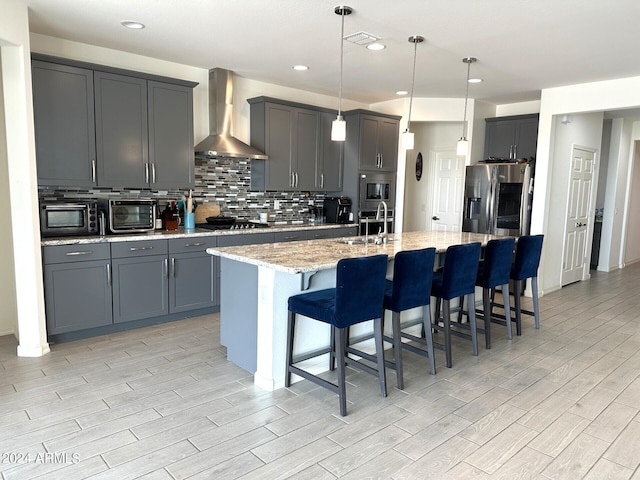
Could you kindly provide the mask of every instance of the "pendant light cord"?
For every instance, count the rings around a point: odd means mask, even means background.
[[[341,18],[341,32],[340,55],[340,70],[339,93],[339,97],[338,116],[342,115],[341,114],[341,103],[343,83],[343,68],[344,46],[344,27],[345,7],[342,7],[341,14],[340,12]]]
[[[412,81],[410,97],[410,102],[408,116],[407,127],[407,131],[410,131],[410,125],[412,109],[412,102],[414,93],[415,79],[416,64],[417,50],[418,40],[415,36],[413,41],[414,45],[414,55],[413,64]]]
[[[467,124],[466,120],[467,110],[467,106],[469,91],[470,66],[472,62],[470,57],[466,59],[467,67],[466,87],[465,100],[464,108],[463,123],[463,127],[462,138],[465,139],[466,137],[465,132],[466,134],[466,128]]]

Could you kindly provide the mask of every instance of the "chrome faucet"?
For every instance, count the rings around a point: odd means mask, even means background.
[[[385,245],[387,242],[388,232],[387,228],[388,214],[388,209],[387,205],[385,201],[380,201],[377,207],[376,216],[376,220],[378,221],[380,220],[381,206],[384,210],[383,224],[383,228],[378,230],[378,234],[376,238],[376,244],[384,243]]]

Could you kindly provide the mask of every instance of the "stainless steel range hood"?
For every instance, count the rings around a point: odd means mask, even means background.
[[[220,68],[214,68],[209,71],[209,122],[211,134],[198,144],[195,148],[196,155],[208,157],[224,157],[258,159],[268,159],[267,155],[255,148],[248,145],[232,136],[233,90],[233,72]]]

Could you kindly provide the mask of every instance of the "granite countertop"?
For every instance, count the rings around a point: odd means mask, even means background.
[[[483,244],[494,238],[505,238],[500,236],[463,232],[435,232],[411,232],[389,235],[390,240],[386,245],[362,244],[364,237],[347,237],[336,239],[325,239],[242,246],[208,248],[206,253],[259,266],[267,267],[292,274],[312,272],[334,268],[340,259],[372,255],[383,253],[393,258],[397,252],[430,247],[435,247],[438,252],[443,252],[451,245],[479,242]]]
[[[180,226],[177,231],[168,231],[158,230],[145,233],[127,234],[114,234],[102,236],[98,235],[86,236],[75,236],[43,238],[40,246],[72,245],[81,244],[109,243],[131,241],[139,241],[211,236],[256,234],[262,233],[288,231],[302,229],[332,229],[344,227],[354,227],[358,224],[301,223],[287,224],[270,223],[268,228],[210,230],[197,228],[187,231]]]

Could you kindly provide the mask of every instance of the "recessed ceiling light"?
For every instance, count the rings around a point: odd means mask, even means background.
[[[377,51],[382,50],[386,48],[386,46],[380,43],[372,43],[368,45],[367,46],[366,48],[370,50]]]
[[[467,81],[470,83],[479,83],[483,82],[483,79],[479,78],[471,78]]]
[[[402,90],[401,90],[396,92],[396,95],[403,96],[401,95],[406,95],[410,92]]]
[[[133,21],[123,21],[122,20],[121,25],[127,28],[134,29],[144,29],[145,25],[139,22]]]
[[[297,71],[304,71],[309,70],[309,67],[304,65],[294,65],[292,68]]]

